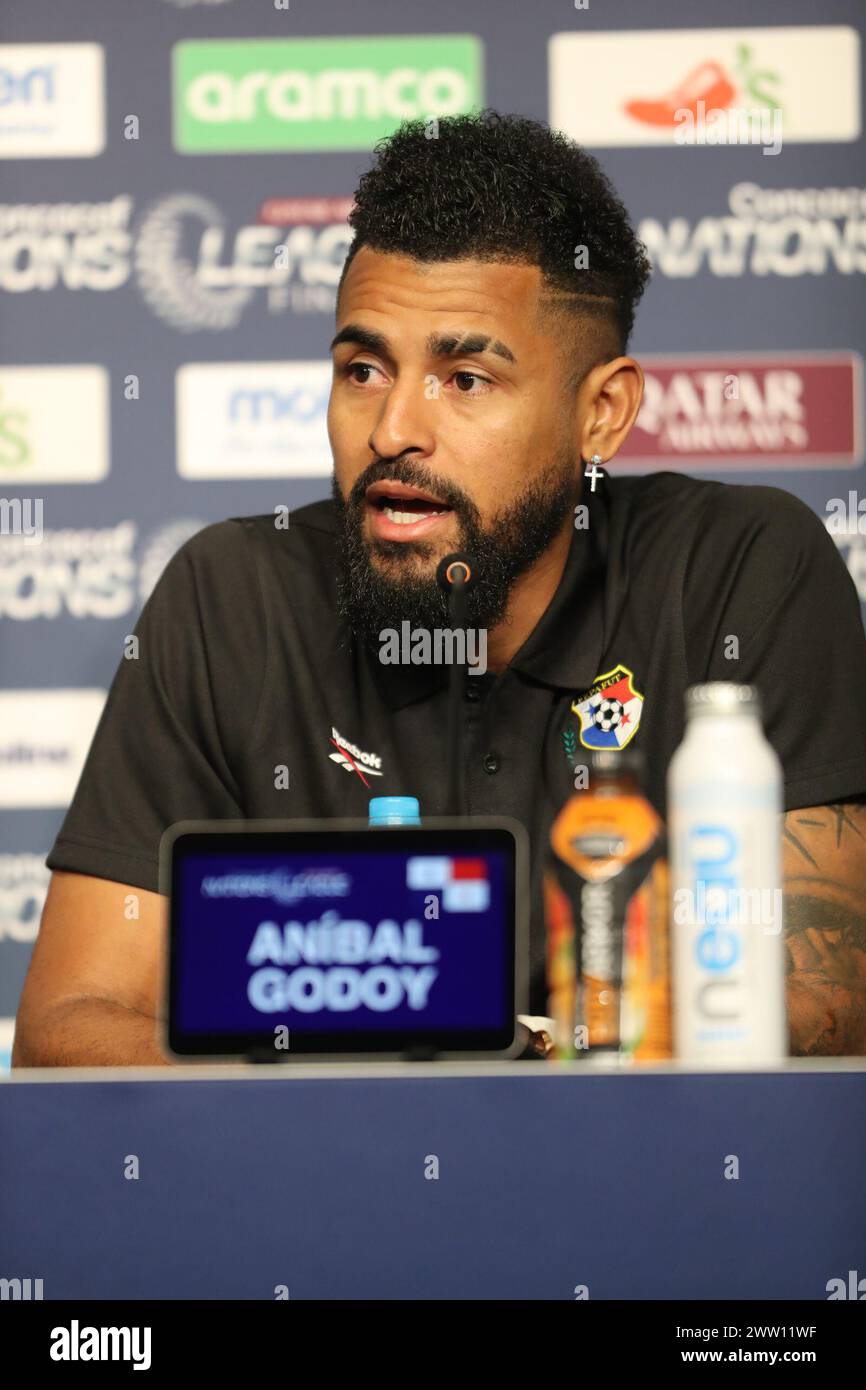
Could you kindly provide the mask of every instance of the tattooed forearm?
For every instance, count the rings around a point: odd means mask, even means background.
[[[866,1055],[866,805],[856,802],[796,810],[785,815],[783,830],[785,921],[788,973],[787,997],[792,1055]]]
[[[866,908],[861,913],[840,903],[806,893],[785,894],[785,924],[788,973],[787,997],[792,1054],[799,1055],[858,1055],[866,1052]]]

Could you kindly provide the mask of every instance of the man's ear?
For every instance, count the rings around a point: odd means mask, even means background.
[[[628,435],[638,414],[643,397],[644,377],[639,363],[631,357],[619,356],[594,368],[587,374],[578,391],[579,417],[582,423],[580,445],[582,458],[588,460],[596,453],[604,464],[615,455]]]

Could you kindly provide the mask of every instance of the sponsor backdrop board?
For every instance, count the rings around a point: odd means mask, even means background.
[[[61,820],[126,636],[168,558],[198,528],[227,516],[298,506],[328,493],[325,419],[335,287],[350,237],[345,216],[374,142],[406,117],[445,115],[485,104],[547,120],[598,153],[631,212],[655,265],[632,345],[648,372],[645,407],[617,468],[639,472],[667,467],[733,482],[769,484],[795,492],[826,521],[866,604],[866,490],[863,463],[866,235],[862,72],[866,11],[861,0],[836,0],[818,9],[807,0],[731,0],[722,10],[690,0],[595,0],[583,6],[564,0],[442,0],[433,8],[387,0],[248,4],[248,0],[5,0],[0,60],[0,627],[0,1056],[5,1047],[48,884],[44,858]]]

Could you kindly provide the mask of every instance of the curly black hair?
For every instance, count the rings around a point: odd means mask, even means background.
[[[626,350],[636,307],[651,273],[644,245],[635,236],[626,210],[597,161],[578,145],[538,121],[488,110],[466,115],[407,121],[375,147],[376,164],[361,177],[349,221],[355,233],[343,270],[343,277],[360,247],[410,256],[421,261],[474,259],[538,264],[550,302],[607,321],[615,331],[615,354]]]

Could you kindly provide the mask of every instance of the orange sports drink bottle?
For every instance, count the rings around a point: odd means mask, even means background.
[[[549,1000],[548,1011],[556,1026],[555,1057],[571,1058],[606,1054],[641,1061],[665,1060],[673,1055],[668,910],[668,879],[663,822],[642,793],[643,758],[631,750],[597,752],[590,755],[587,787],[570,798],[552,824],[550,855],[544,878]]]

